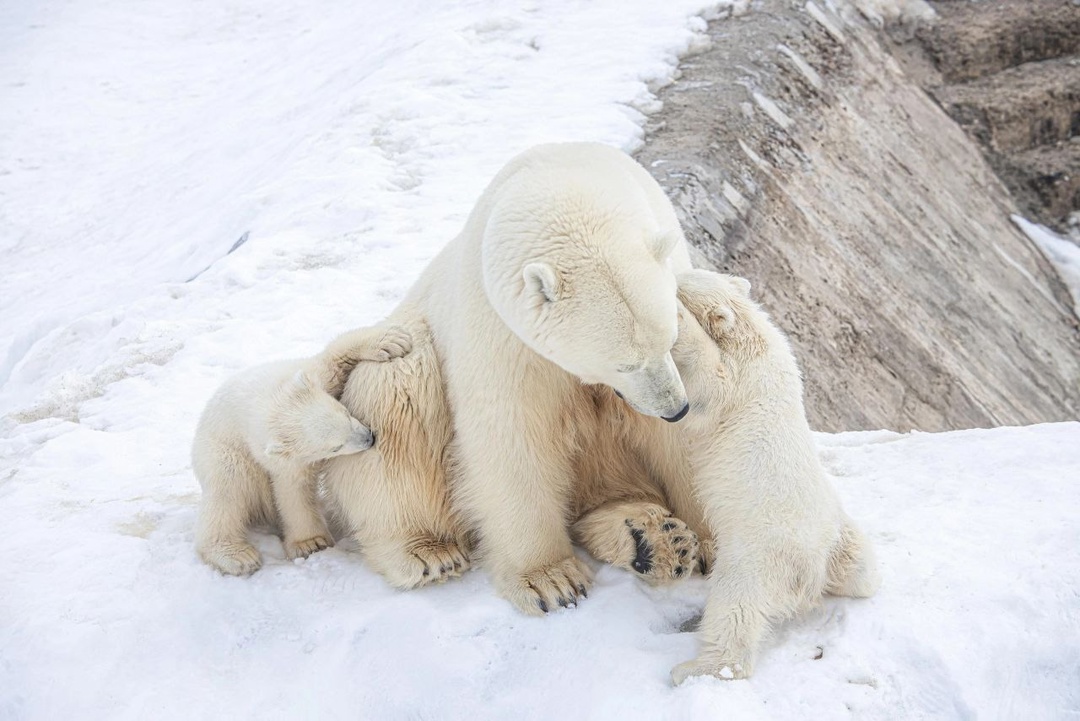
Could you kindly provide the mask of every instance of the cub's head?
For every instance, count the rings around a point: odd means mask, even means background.
[[[485,237],[484,256],[485,286],[493,306],[510,329],[533,350],[587,384],[603,384],[612,388],[638,412],[670,421],[680,420],[688,410],[686,393],[671,354],[678,332],[678,308],[675,277],[670,257],[682,235],[672,232],[664,234],[636,223],[633,214],[590,212],[579,207],[547,215],[546,222],[519,232],[519,242],[489,243]],[[521,227],[520,214],[500,224],[496,213],[487,233],[511,234],[515,223]]]
[[[718,352],[744,362],[767,353],[771,336],[778,345],[783,342],[768,322],[767,316],[750,297],[750,282],[743,278],[701,269],[678,273],[678,298],[682,307],[680,313],[680,335],[674,351],[679,367],[685,369],[696,364],[697,357]]]
[[[270,419],[270,440],[265,449],[268,455],[293,459],[298,462],[311,463],[333,457],[367,450],[375,443],[371,430],[353,417],[343,405],[329,394],[305,371],[299,371],[279,389]]]
[[[748,315],[747,309],[754,305],[750,298],[750,282],[744,278],[700,269],[696,269],[677,274],[678,298],[683,306],[698,322],[715,342],[736,332],[740,319]]]

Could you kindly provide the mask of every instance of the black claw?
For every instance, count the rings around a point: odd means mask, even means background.
[[[665,522],[662,526],[662,530],[667,531],[673,530],[678,526],[674,522]]]
[[[549,609],[546,603],[543,599],[539,599],[538,602],[539,607],[543,613],[547,613]]]
[[[699,569],[703,575],[706,573],[706,561],[703,555],[698,560]]]
[[[685,558],[688,554],[688,550],[686,549],[681,549],[678,554],[680,558]]]
[[[451,567],[446,565],[442,565],[440,568],[440,573],[443,574],[447,573],[450,569]]]
[[[681,543],[685,541],[685,537],[681,536],[677,536],[673,538],[673,542],[677,543]]]
[[[425,567],[422,574],[425,577],[429,576],[429,569]]]
[[[630,519],[625,519],[625,524],[626,526],[631,527],[632,525],[632,520]]]
[[[675,568],[674,572],[676,577],[681,577],[685,572],[685,571],[684,567],[680,566]]]
[[[581,596],[587,598],[588,596],[587,590],[584,584],[580,584],[578,587],[578,590]]]
[[[563,608],[567,608],[568,604],[567,600],[560,596],[558,599],[558,605]]]

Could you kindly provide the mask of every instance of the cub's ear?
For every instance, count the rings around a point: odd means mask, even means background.
[[[302,394],[308,392],[318,391],[320,387],[312,373],[308,372],[305,368],[297,371],[289,380],[285,386],[290,394]]]
[[[560,282],[555,271],[549,264],[541,262],[532,262],[525,265],[522,273],[525,284],[526,292],[532,296],[538,296],[547,302],[553,302],[559,299],[560,293]]]
[[[748,281],[741,284],[732,283],[730,279],[743,280],[704,270],[698,269],[677,274],[678,298],[689,313],[693,315],[707,333],[716,341],[731,331],[735,323],[735,310],[732,306],[732,291],[739,293],[749,288]]]
[[[732,285],[736,292],[743,297],[748,299],[750,297],[751,285],[750,281],[745,278],[731,275],[727,275],[726,277]]]
[[[706,309],[700,319],[702,326],[713,339],[717,340],[731,333],[735,326],[735,318],[733,308],[727,303],[721,302]]]

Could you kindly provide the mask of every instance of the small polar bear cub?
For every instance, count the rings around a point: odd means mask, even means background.
[[[697,658],[676,667],[671,674],[676,685],[693,675],[710,675],[726,679],[750,677],[759,645],[771,625],[819,602],[823,593],[866,598],[877,590],[879,578],[871,546],[841,507],[839,499],[820,464],[803,406],[801,374],[786,339],[749,295],[748,281],[699,269],[679,274],[680,334],[673,352],[693,409],[682,425],[694,470],[694,486],[715,542],[715,560],[709,581],[711,589],[700,626],[702,648]]]
[[[209,401],[197,426],[193,446],[193,469],[203,491],[196,532],[196,549],[204,561],[227,575],[247,575],[261,567],[261,557],[246,535],[252,525],[274,525],[280,530],[287,559],[304,557],[333,545],[333,538],[318,508],[317,476],[325,459],[366,450],[374,444],[374,435],[338,401],[350,371],[361,361],[386,361],[406,355],[411,349],[411,335],[402,327],[392,326],[353,330],[333,340],[322,353],[310,358],[273,362],[251,368],[227,380]]]

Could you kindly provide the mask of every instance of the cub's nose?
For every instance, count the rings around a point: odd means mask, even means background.
[[[689,412],[690,407],[688,401],[679,412],[672,416],[662,418],[666,421],[672,423],[677,422],[687,415],[686,414]]]
[[[354,430],[350,438],[350,443],[355,447],[361,450],[365,450],[375,445],[375,436],[374,432],[368,429],[362,427],[359,429]]]

